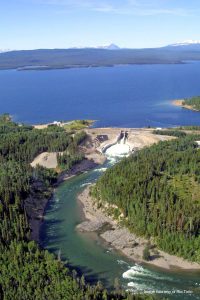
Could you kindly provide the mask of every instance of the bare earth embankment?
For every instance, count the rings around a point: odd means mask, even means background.
[[[200,270],[200,265],[196,263],[192,263],[187,261],[183,259],[166,253],[155,248],[151,250],[151,261],[146,261],[142,258],[144,249],[149,241],[143,238],[139,237],[132,233],[130,233],[128,229],[119,225],[114,219],[106,214],[105,210],[98,209],[95,202],[89,194],[89,186],[79,195],[78,199],[82,204],[83,210],[86,220],[82,223],[77,226],[77,230],[82,231],[95,231],[99,232],[100,237],[107,241],[112,247],[120,251],[129,258],[136,262],[140,263],[144,263],[151,264],[155,266],[167,269],[176,268],[185,269],[189,270],[195,269]],[[110,225],[105,227],[110,229],[103,230],[106,225]]]

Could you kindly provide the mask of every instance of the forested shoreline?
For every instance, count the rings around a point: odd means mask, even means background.
[[[170,254],[179,256],[191,261],[200,263],[200,174],[200,151],[195,141],[200,139],[199,135],[190,135],[180,134],[176,131],[171,134],[180,136],[177,140],[161,142],[148,148],[146,148],[124,159],[119,163],[105,172],[103,176],[98,180],[95,186],[91,191],[91,195],[96,199],[99,207],[105,207],[107,202],[111,206],[110,213],[117,218],[122,215],[121,222],[139,236],[143,236],[147,238],[152,242],[152,238],[159,248]]]
[[[182,103],[182,105],[188,107],[186,106],[191,107],[191,109],[193,109],[197,111],[200,111],[200,96],[195,96],[193,97],[184,99]]]
[[[0,116],[0,243],[0,299],[4,299],[8,300],[13,299],[46,299],[50,300],[61,299],[135,299],[152,299],[152,296],[139,296],[129,295],[117,285],[112,293],[105,290],[100,282],[93,286],[86,283],[83,276],[81,278],[77,277],[76,272],[71,272],[62,262],[59,257],[57,258],[47,251],[40,248],[35,242],[30,240],[30,226],[25,203],[31,192],[38,193],[42,199],[44,197],[49,197],[49,188],[57,181],[57,173],[53,170],[48,170],[42,167],[31,168],[30,164],[34,157],[44,151],[54,151],[59,152],[64,151],[65,154],[63,159],[59,158],[62,168],[70,168],[77,160],[78,153],[77,148],[78,144],[84,139],[84,133],[79,133],[72,135],[61,128],[53,126],[42,130],[35,129],[31,126],[21,125],[13,122],[8,114]],[[83,157],[78,157],[79,161]]]

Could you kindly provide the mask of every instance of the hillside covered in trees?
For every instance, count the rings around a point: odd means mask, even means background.
[[[194,50],[194,45],[189,45],[184,47],[176,47],[170,46],[166,47],[138,49],[125,49],[112,50],[96,48],[84,48],[80,49],[76,48],[66,49],[47,49],[25,50],[12,51],[0,53],[0,69],[41,70],[78,67],[89,67],[108,66],[134,64],[174,64],[181,63],[184,61],[200,61],[200,52],[199,45],[195,45],[198,47]]]
[[[41,167],[34,169],[29,165],[32,159],[43,151],[66,151],[70,147],[70,157],[73,161],[73,153],[76,153],[77,146],[84,136],[80,133],[72,136],[63,129],[58,127],[51,127],[41,130],[35,129],[30,126],[20,125],[11,121],[9,115],[4,115],[0,117],[0,299],[10,300],[11,299],[41,300],[70,299],[79,300],[86,299],[143,299],[146,297],[129,295],[125,292],[118,289],[113,292],[107,292],[99,282],[96,286],[91,286],[85,283],[84,277],[78,278],[75,272],[71,272],[62,262],[47,251],[40,249],[35,242],[30,240],[30,232],[29,221],[25,207],[26,200],[33,187],[38,181],[42,187],[41,192],[44,197],[48,196],[48,189],[56,180],[56,175],[55,171],[46,169]]]
[[[169,253],[200,263],[200,150],[195,142],[196,140],[200,140],[200,136],[194,135],[188,135],[172,141],[166,141],[142,150],[123,160],[112,168],[106,171],[102,177],[97,182],[91,193],[97,200],[101,207],[105,202],[117,206],[119,211],[118,214],[115,210],[115,216],[119,215],[123,213],[124,224],[132,231],[140,236],[144,236],[148,238],[153,237],[155,242],[159,248]]]

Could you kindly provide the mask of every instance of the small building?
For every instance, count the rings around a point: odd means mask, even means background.
[[[108,140],[108,136],[106,135],[97,135],[96,139],[101,143],[107,141]]]
[[[54,120],[53,125],[61,126],[61,122],[57,121],[55,121]]]
[[[97,135],[95,139],[94,140],[95,145],[96,147],[100,146],[100,144],[108,140],[108,136],[106,135]]]
[[[197,143],[198,148],[200,148],[200,141],[195,141],[196,145]]]

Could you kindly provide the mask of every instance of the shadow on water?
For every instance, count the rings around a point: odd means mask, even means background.
[[[76,272],[78,277],[79,277],[80,279],[83,274],[86,281],[93,285],[97,284],[98,281],[101,281],[105,287],[110,288],[110,284],[108,280],[105,277],[105,272],[94,272],[94,270],[93,269],[88,267],[89,266],[78,265],[70,263],[69,258],[62,255],[60,257],[63,262],[72,274],[73,274],[74,269]],[[59,254],[58,248],[56,247],[51,247],[47,249],[49,250],[49,252],[54,254],[57,258]]]
[[[59,227],[63,222],[63,220],[58,220],[45,220],[43,223],[41,228],[40,229],[40,245],[45,248],[47,245],[52,244],[62,243],[62,241],[66,240],[66,236],[65,235],[60,233],[59,231]]]
[[[98,281],[101,281],[105,287],[109,287],[110,290],[111,288],[108,281],[104,276],[105,275],[104,272],[101,272],[95,273],[94,270],[86,266],[74,265],[75,264],[71,265],[70,263],[67,263],[66,265],[72,273],[73,270],[76,270],[78,277],[80,277],[84,274],[86,281],[93,285],[97,284]]]

